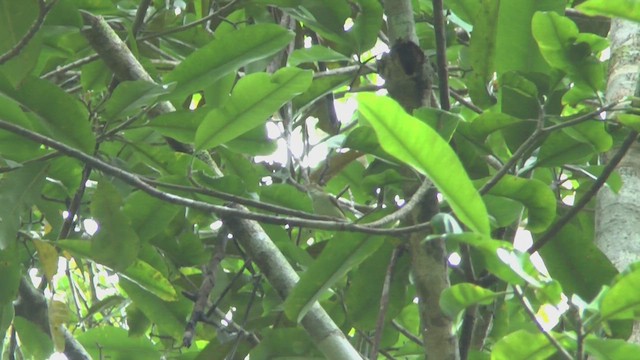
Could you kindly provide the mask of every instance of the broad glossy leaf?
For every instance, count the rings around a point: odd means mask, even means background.
[[[357,0],[360,11],[354,20],[354,24],[346,33],[354,40],[352,40],[354,47],[352,51],[354,51],[358,54],[370,49],[375,45],[379,32],[383,23],[383,11],[382,6],[378,0]]]
[[[622,18],[638,22],[640,21],[640,5],[637,1],[625,0],[588,0],[575,7],[580,11],[588,15],[593,16],[601,15],[602,16],[616,18]]]
[[[477,19],[479,18],[478,13],[482,8],[485,3],[483,2],[479,2],[476,0],[444,0],[444,7],[449,9],[458,17],[462,20],[471,25],[474,25],[474,29],[478,27],[476,20],[482,21],[482,19]]]
[[[345,304],[349,311],[349,318],[356,327],[365,331],[375,329],[378,317],[383,284],[388,269],[389,263],[394,246],[389,242],[385,242],[377,251],[372,254],[349,275],[349,285],[346,296]],[[390,284],[388,306],[386,318],[391,319],[395,318],[406,304],[406,291],[409,280],[410,260],[407,253],[397,259]]]
[[[125,278],[137,284],[150,293],[162,299],[169,301],[175,300],[177,296],[175,290],[171,284],[160,272],[141,260],[135,260],[133,264],[119,273]],[[63,249],[72,253],[73,255],[94,260],[91,247],[91,243],[85,240],[58,240],[55,244]]]
[[[630,343],[622,339],[598,338],[596,335],[588,335],[585,341],[585,347],[586,353],[593,356],[598,359],[617,360],[623,360],[634,359],[640,356],[640,345],[636,344]]]
[[[444,290],[440,297],[439,303],[440,307],[444,314],[453,319],[455,319],[461,311],[472,305],[479,304],[486,305],[491,304],[498,294],[492,291],[470,283],[461,283],[452,286]]]
[[[637,290],[640,286],[640,265],[635,263],[622,273],[616,280],[610,289],[605,294],[600,305],[601,315],[603,320],[622,319],[632,319],[640,317],[640,294]]]
[[[318,45],[314,45],[308,48],[303,48],[294,50],[289,57],[288,60],[290,66],[296,66],[303,63],[324,62],[345,61],[349,59],[346,56],[327,47]]]
[[[311,72],[295,68],[283,68],[270,76],[265,73],[258,73],[247,75],[237,83],[230,98],[222,108],[213,110],[207,114],[198,128],[195,138],[195,144],[198,149],[215,147],[237,137],[266,122],[267,118],[295,96],[305,91],[311,84],[312,76]]]
[[[146,242],[165,230],[165,227],[170,221],[182,208],[152,197],[141,191],[137,191],[128,196],[124,204],[123,211],[123,215],[130,220],[131,226],[137,234],[141,242]]]
[[[0,202],[6,206],[0,206],[0,243],[0,250],[8,249],[16,240],[17,233],[21,225],[21,220],[23,212],[38,201],[44,182],[47,171],[46,163],[35,162],[7,174],[0,179]]]
[[[276,142],[277,141],[268,137],[266,126],[259,126],[251,130],[228,142],[226,146],[230,149],[236,152],[252,156],[267,156],[273,154],[278,147]]]
[[[590,221],[582,226],[572,222],[563,227],[539,252],[550,275],[561,283],[566,294],[577,294],[584,299],[590,300],[594,298],[603,285],[609,284],[617,273],[616,269],[602,252],[593,242],[593,225]]]
[[[0,305],[0,343],[4,343],[7,332],[7,330],[12,323],[15,315],[14,306],[12,301],[10,301]]]
[[[3,34],[0,38],[0,54],[3,54],[16,46],[21,39],[25,36],[29,29],[36,20],[39,12],[39,7],[37,1],[33,0],[18,1],[10,0],[0,0],[0,33]],[[17,84],[31,72],[37,63],[39,54],[42,49],[42,38],[41,34],[36,34],[24,48],[14,57],[0,66],[0,72],[7,76],[13,84]]]
[[[49,335],[42,330],[39,326],[28,320],[20,316],[14,318],[13,325],[20,340],[21,345],[20,349],[21,351],[27,359],[47,359],[54,351],[53,344]]]
[[[502,338],[495,343],[492,349],[492,353],[491,360],[545,360],[550,358],[557,350],[541,332],[531,332],[524,330],[518,330]]]
[[[580,164],[597,154],[597,153],[591,144],[576,141],[563,132],[552,132],[542,145],[538,154],[537,166],[545,167],[562,166],[568,164]]]
[[[38,255],[38,259],[40,263],[40,267],[46,278],[49,283],[53,282],[53,276],[57,273],[58,269],[58,253],[55,247],[51,243],[43,241],[39,239],[32,239],[33,243]]]
[[[183,97],[200,90],[204,89],[226,75],[252,62],[263,59],[276,53],[286,46],[293,39],[294,34],[284,28],[274,24],[259,24],[244,27],[236,31],[224,34],[193,53],[183,61],[170,73],[164,79],[166,83],[177,82],[177,86],[173,93],[174,96]]]
[[[564,0],[523,0],[518,2],[508,1],[501,1],[497,20],[498,26],[496,40],[496,68],[499,77],[509,71],[518,71],[548,73],[550,69],[539,51],[531,30],[532,17],[536,11],[554,11],[560,13],[564,12],[565,4]]]
[[[134,353],[136,359],[145,360],[153,360],[162,357],[159,351],[151,341],[145,337],[140,337],[136,338],[128,336],[127,330],[115,327],[95,327],[79,334],[76,338],[94,359],[104,358],[121,359],[131,357]]]
[[[152,120],[148,126],[148,127],[156,130],[161,134],[165,136],[170,137],[184,143],[193,143],[197,129],[207,113],[208,109],[206,108],[199,108],[198,110],[192,111],[181,110],[160,115]]]
[[[95,139],[90,125],[88,111],[76,98],[68,94],[52,83],[38,78],[31,77],[24,80],[16,90],[12,98],[33,113],[40,123],[40,128],[36,129],[44,134],[86,153],[93,153],[95,144]]]
[[[510,175],[506,175],[490,190],[489,194],[496,196],[500,196],[515,200],[523,204],[528,210],[528,214],[527,229],[535,233],[543,231],[554,221],[556,214],[556,199],[554,194],[548,186],[539,180],[531,179],[526,179]]]
[[[359,110],[373,127],[377,134],[379,142],[385,151],[415,169],[428,176],[442,193],[459,219],[474,231],[483,234],[489,234],[489,223],[488,216],[485,206],[454,151],[438,133],[426,124],[406,113],[398,103],[387,97],[381,97],[370,94],[360,94],[359,99]]]
[[[90,208],[92,216],[98,224],[98,231],[92,236],[91,245],[92,253],[95,259],[103,264],[118,270],[123,270],[132,265],[138,255],[140,244],[140,240],[138,236],[131,226],[130,220],[126,217],[121,208],[123,204],[121,197],[116,188],[112,185],[106,179],[102,179],[93,195]]]
[[[143,108],[153,105],[160,96],[169,92],[170,90],[155,83],[140,80],[136,81],[126,81],[119,84],[113,92],[105,104],[105,114],[108,119],[113,119],[122,118],[136,114]]]
[[[179,301],[169,302],[163,300],[146,291],[137,285],[125,279],[121,279],[119,284],[129,297],[143,313],[149,319],[158,326],[159,332],[177,339],[181,339],[185,328],[187,314],[191,305],[185,298],[179,298]]]
[[[569,19],[554,12],[536,12],[532,19],[532,33],[538,44],[541,54],[550,65],[568,72],[575,66],[569,56],[570,49],[579,34],[579,31],[575,23]]]
[[[535,267],[531,261],[529,254],[515,250],[512,245],[500,240],[495,240],[485,236],[475,233],[460,233],[456,234],[444,234],[445,241],[455,241],[467,244],[478,250],[482,255],[485,267],[492,273],[501,279],[511,284],[524,285],[526,282],[536,288],[540,288],[543,284],[538,280],[539,274]]]
[[[299,281],[288,296],[284,303],[285,313],[289,319],[299,322],[319,297],[350,270],[379,248],[383,242],[383,238],[362,234],[337,234],[329,242],[315,262],[303,273]]]
[[[43,155],[46,151],[40,148],[40,144],[28,140],[21,136],[2,130],[0,133],[0,154],[5,158],[16,161],[22,161],[36,157],[39,155]],[[7,90],[8,80],[0,75],[0,119],[29,129],[33,128],[32,119],[28,118],[17,102],[3,93]]]
[[[474,103],[482,108],[486,108],[496,102],[490,95],[488,91],[489,83],[494,75],[495,69],[496,41],[498,24],[495,20],[499,14],[500,1],[496,0],[466,1],[461,1],[448,1],[451,3],[461,3],[454,7],[454,13],[456,8],[461,8],[470,12],[465,15],[475,21],[475,23],[469,45],[469,54],[472,71],[466,81],[469,89],[469,94]]]
[[[7,304],[11,304],[16,298],[22,274],[22,264],[20,263],[18,253],[15,245],[11,247],[0,251],[0,285],[3,290],[0,294],[0,308]]]

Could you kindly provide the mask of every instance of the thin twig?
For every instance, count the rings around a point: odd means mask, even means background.
[[[402,207],[396,211],[384,217],[373,222],[367,223],[367,226],[371,226],[375,227],[382,226],[395,222],[399,221],[405,218],[417,205],[421,203],[428,191],[432,187],[432,183],[426,178],[416,191],[408,202]]]
[[[204,23],[218,16],[225,11],[235,5],[236,1],[237,0],[233,0],[226,5],[222,7],[216,11],[200,19],[190,23],[174,28],[170,29],[160,32],[136,38],[139,41],[150,40],[159,37],[161,37],[175,33],[184,31]]]
[[[564,122],[546,127],[543,128],[542,131],[549,132],[560,129],[580,124],[580,123],[591,120],[595,117],[606,111],[611,110],[621,103],[619,102],[616,102],[603,106],[591,112],[579,116],[570,120],[564,121]]]
[[[152,2],[152,0],[142,0],[139,5],[137,9],[136,13],[132,27],[132,33],[134,37],[138,34],[145,20],[148,9]]]
[[[97,54],[93,54],[77,60],[62,66],[57,67],[56,69],[49,72],[41,76],[42,79],[46,79],[65,72],[74,68],[90,63],[99,59],[101,57]]]
[[[541,248],[549,241],[567,224],[588,204],[606,182],[626,153],[636,140],[638,137],[638,132],[632,131],[626,138],[621,146],[603,170],[600,175],[593,184],[580,199],[566,214],[550,227],[548,231],[536,241],[528,251],[529,253],[533,253]]]
[[[384,279],[379,308],[377,321],[373,339],[371,344],[370,359],[376,359],[377,357],[385,321],[385,319],[389,304],[390,288],[393,274],[401,248],[397,246],[393,249]]]
[[[442,110],[449,111],[451,107],[449,96],[448,70],[447,66],[446,47],[445,18],[442,0],[432,0],[433,10],[433,24],[435,32],[436,50],[436,57],[438,72],[438,76],[440,99],[440,106]]]
[[[39,0],[39,12],[38,16],[26,33],[14,46],[6,52],[0,56],[0,65],[19,55],[21,51],[25,48],[42,26],[48,14],[57,2],[57,0],[53,0],[48,4],[43,0]]]
[[[392,320],[391,323],[394,328],[408,339],[421,347],[423,347],[423,341],[417,336],[412,333],[407,329],[403,327],[400,323],[395,320]]]
[[[483,110],[477,106],[466,99],[461,95],[452,89],[450,87],[449,92],[449,93],[452,97],[463,105],[475,112],[479,114],[483,114]]]
[[[573,360],[573,358],[565,348],[547,331],[546,331],[538,321],[535,314],[531,308],[527,300],[519,289],[519,286],[514,286],[513,291],[516,296],[520,301],[525,311],[529,317],[540,331],[547,339],[560,353],[563,357],[569,360]]]
[[[183,197],[158,190],[147,183],[144,179],[137,175],[119,168],[58,141],[9,122],[0,119],[0,128],[55,149],[66,155],[79,160],[92,167],[117,178],[130,185],[154,197],[169,203],[188,207],[215,214],[220,216],[224,215],[237,217],[277,225],[299,226],[316,229],[350,232],[358,232],[381,235],[397,235],[411,233],[431,228],[431,223],[427,222],[411,226],[388,229],[377,228],[341,221],[330,221],[303,219],[294,217],[283,217],[261,214],[208,203]]]

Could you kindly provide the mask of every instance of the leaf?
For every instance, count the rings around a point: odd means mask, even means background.
[[[141,191],[136,191],[126,198],[123,210],[123,215],[131,221],[131,226],[137,234],[141,242],[146,242],[165,230],[165,226],[177,215],[181,208],[176,206],[152,197]]]
[[[197,149],[212,148],[231,140],[266,122],[267,118],[295,96],[303,92],[311,85],[312,77],[311,72],[295,68],[283,68],[270,76],[265,73],[257,73],[245,76],[236,85],[229,99],[222,108],[213,110],[207,114],[196,132],[195,143]]]
[[[318,45],[314,45],[308,48],[302,48],[294,50],[289,57],[288,60],[290,66],[296,66],[303,63],[324,62],[345,61],[349,59],[346,56],[327,47]]]
[[[634,319],[640,317],[640,294],[637,290],[640,286],[640,264],[635,263],[619,276],[608,292],[605,293],[600,306],[602,320],[625,319]]]
[[[491,360],[545,360],[551,357],[557,350],[541,332],[534,333],[524,330],[517,330],[498,340],[492,348],[492,353]]]
[[[569,19],[554,12],[537,12],[533,15],[532,22],[532,32],[534,37],[537,42],[542,55],[551,66],[561,69],[567,72],[571,72],[574,66],[572,60],[568,57],[570,49],[579,34],[579,31],[575,23]]]
[[[20,348],[27,359],[48,359],[54,350],[51,338],[41,329],[37,325],[21,316],[18,316],[14,318],[13,324],[20,340],[21,346]]]
[[[576,9],[590,16],[598,16],[598,15],[615,18],[621,18],[637,22],[640,22],[640,3],[634,0],[588,0],[576,6]]]
[[[40,128],[35,130],[86,153],[93,153],[95,145],[95,138],[92,131],[87,110],[79,101],[52,83],[33,77],[29,77],[22,82],[13,96],[14,100],[18,102],[33,113],[40,123]]]
[[[136,260],[129,267],[118,272],[125,278],[136,284],[152,294],[163,300],[172,301],[177,298],[177,293],[169,281],[157,270],[150,265],[140,260]],[[80,256],[84,258],[93,259],[92,254],[91,243],[85,240],[58,240],[56,245],[65,250],[69,251],[75,255]]]
[[[469,45],[469,51],[470,63],[472,70],[466,82],[469,89],[469,94],[474,104],[484,108],[491,106],[496,101],[490,95],[488,91],[489,84],[494,75],[495,69],[496,41],[498,24],[495,20],[499,13],[500,2],[496,0],[483,0],[479,1],[465,1],[465,9],[468,5],[470,13],[466,17],[476,21],[475,23]],[[457,1],[451,1],[451,3],[457,3]]]
[[[38,239],[32,239],[33,243],[36,249],[41,268],[49,284],[53,284],[53,276],[57,273],[58,269],[58,254],[56,248],[48,242],[43,241]]]
[[[488,193],[495,196],[500,196],[515,200],[523,204],[528,209],[527,228],[534,233],[538,233],[547,229],[555,219],[556,213],[556,199],[554,194],[551,190],[548,185],[538,180],[532,179],[526,179],[509,175],[505,175]]]
[[[10,0],[0,0],[0,39],[0,54],[4,54],[16,46],[20,40],[24,37],[33,23],[37,19],[39,6],[37,2],[33,0],[18,1]],[[21,50],[17,55],[0,66],[0,72],[7,76],[13,84],[17,84],[22,80],[33,70],[37,63],[42,47],[42,38],[41,33],[37,33]]]
[[[586,353],[593,356],[597,359],[616,360],[627,360],[636,358],[640,353],[640,345],[636,344],[630,343],[622,339],[606,339],[599,338],[593,335],[588,335],[584,342]]]
[[[515,71],[549,73],[550,69],[537,48],[537,44],[532,34],[531,27],[532,17],[536,11],[554,11],[560,13],[564,12],[565,5],[564,1],[554,0],[523,0],[518,2],[506,1],[500,1],[499,15],[497,19],[496,53],[495,51],[496,67],[499,77],[506,72]]]
[[[151,82],[140,80],[138,81],[129,81],[121,82],[115,89],[105,104],[105,116],[110,119],[124,118],[135,114],[145,107],[151,106],[160,96],[170,92],[166,88]]]
[[[137,285],[127,280],[122,279],[119,284],[136,306],[142,311],[144,315],[158,326],[160,332],[176,339],[181,339],[186,323],[185,319],[191,305],[186,299],[182,298],[177,302],[166,302],[146,291]]]
[[[174,70],[165,76],[165,83],[177,82],[177,86],[172,95],[178,97],[184,97],[196,91],[203,90],[208,86],[224,76],[235,71],[239,68],[258,60],[263,59],[276,53],[286,46],[293,39],[294,34],[276,24],[259,24],[244,27],[234,32],[226,33],[197,50],[180,63]]]
[[[337,234],[328,244],[316,260],[301,276],[299,281],[290,293],[284,303],[285,313],[289,319],[299,322],[319,297],[350,270],[379,248],[383,242],[383,238],[362,234]]]
[[[386,152],[429,177],[434,184],[442,193],[459,219],[474,231],[483,234],[488,234],[490,230],[487,211],[480,196],[467,175],[458,157],[448,144],[432,128],[406,113],[399,104],[387,97],[381,97],[370,94],[361,94],[359,98],[359,110],[373,127],[377,134],[380,144]]]
[[[184,143],[193,143],[198,126],[199,126],[207,113],[208,109],[203,107],[193,111],[188,111],[180,110],[163,114],[153,119],[147,127],[156,130],[163,135]]]
[[[70,316],[68,307],[66,303],[55,299],[54,299],[48,303],[48,313],[49,327],[55,351],[58,352],[64,352],[65,348],[65,340],[63,327],[69,320]]]
[[[492,291],[470,283],[461,283],[452,286],[444,290],[440,297],[439,303],[441,309],[445,315],[452,319],[455,319],[461,311],[472,305],[479,304],[486,305],[491,304],[498,294]]]
[[[15,245],[11,247],[0,251],[0,290],[0,308],[7,304],[11,304],[16,298],[22,274],[22,265]]]
[[[123,213],[121,208],[123,204],[121,197],[113,185],[110,184],[106,179],[102,179],[93,195],[90,208],[92,216],[99,226],[97,232],[92,236],[91,245],[91,250],[94,258],[99,262],[116,270],[123,270],[132,265],[138,255],[140,240],[133,229],[129,220]]]
[[[0,206],[0,250],[6,249],[16,241],[17,233],[21,225],[21,219],[23,212],[38,201],[44,182],[47,171],[47,163],[34,162],[19,169],[9,173],[0,179],[0,202],[6,206]]]
[[[154,360],[162,357],[161,353],[157,350],[152,342],[146,337],[135,338],[129,337],[125,329],[114,327],[95,327],[79,334],[76,338],[83,346],[92,358],[97,359],[101,358],[108,359],[124,359],[131,358],[135,353],[135,359],[144,360]]]

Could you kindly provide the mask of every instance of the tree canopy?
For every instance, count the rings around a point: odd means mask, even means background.
[[[615,192],[623,185],[615,168],[638,137],[639,121],[633,97],[608,102],[606,83],[612,48],[607,38],[611,17],[640,22],[640,7],[627,1],[373,0],[0,0],[0,261],[0,359],[47,359],[60,352],[70,359],[425,359],[631,359],[640,357],[640,346],[626,342],[640,308],[640,270],[634,264],[621,273],[594,243],[594,196],[603,186]]]

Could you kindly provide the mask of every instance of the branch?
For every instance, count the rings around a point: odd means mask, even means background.
[[[442,0],[433,0],[433,23],[435,32],[436,50],[436,55],[438,74],[440,101],[440,106],[442,110],[449,111],[451,107],[449,96],[448,70],[446,52],[446,47],[445,18]]]
[[[416,191],[408,202],[402,207],[396,211],[382,218],[372,222],[365,224],[368,226],[376,227],[385,225],[402,220],[414,210],[416,206],[423,202],[428,191],[432,187],[432,183],[426,178]]]
[[[236,240],[248,253],[253,262],[255,262],[281,298],[285,300],[299,279],[298,275],[281,252],[257,222],[232,216],[223,216],[222,220],[231,232]],[[324,354],[327,359],[338,360],[348,360],[361,359],[360,355],[352,346],[344,335],[321,306],[316,302],[301,321],[301,324],[307,332],[319,350]],[[247,211],[238,205],[234,205],[235,210]]]
[[[9,50],[0,56],[0,65],[19,55],[22,50],[26,47],[31,40],[39,30],[43,24],[48,14],[55,4],[56,4],[57,0],[53,0],[47,5],[44,0],[39,0],[39,7],[40,7],[38,16],[25,35]]]
[[[580,199],[564,216],[551,226],[551,228],[537,241],[533,245],[528,251],[529,253],[533,253],[541,248],[549,241],[567,224],[588,204],[606,182],[615,169],[632,145],[634,144],[638,137],[638,132],[632,131],[626,138],[621,146],[604,169],[600,175],[593,184]]]
[[[390,261],[388,265],[384,280],[380,302],[377,321],[373,340],[372,341],[370,355],[369,359],[377,359],[379,348],[384,326],[385,318],[388,309],[390,292],[390,287],[393,274],[397,261],[399,255],[401,251],[401,247],[395,247],[392,252]]]
[[[41,76],[42,79],[46,79],[54,76],[64,72],[71,69],[87,64],[100,59],[100,56],[97,54],[93,54],[86,57],[77,60],[62,66],[57,67],[56,69],[49,72]]]

